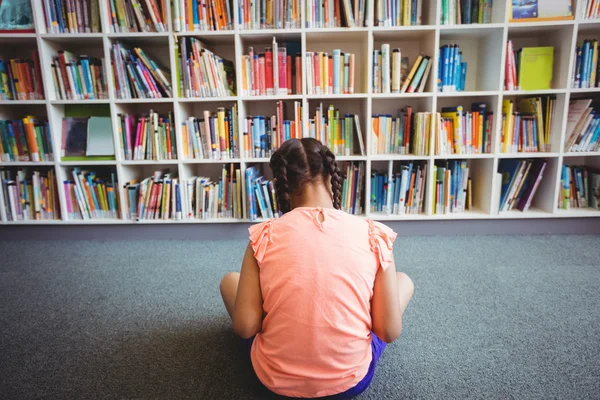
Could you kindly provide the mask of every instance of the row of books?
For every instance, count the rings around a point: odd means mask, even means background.
[[[550,46],[542,47],[525,47],[518,50],[514,50],[513,43],[509,40],[507,44],[507,49],[505,71],[505,90],[544,90],[552,88],[552,84],[554,53],[554,48]]]
[[[330,105],[326,110],[321,102],[315,109],[314,117],[309,119],[308,126],[308,136],[316,139],[320,141],[329,148],[337,155],[344,155],[346,156],[355,154],[355,138],[358,138],[361,155],[365,155],[364,143],[360,126],[359,116],[351,114],[341,114],[339,110],[334,105]],[[299,134],[302,134],[301,129]]]
[[[550,137],[552,129],[556,96],[548,96],[544,97],[529,97],[520,99],[517,106],[512,100],[507,99],[503,101],[503,116],[501,144],[503,153],[526,152],[541,152],[550,151]]]
[[[63,187],[66,203],[67,214],[70,220],[114,219],[120,218],[119,212],[118,185],[116,172],[110,171],[100,175],[93,171],[82,170],[79,168],[74,168],[71,174],[73,179],[63,181]]]
[[[171,97],[172,93],[169,73],[164,72],[140,47],[129,49],[120,42],[117,42],[112,45],[111,52],[113,72],[113,76],[117,99],[145,98],[156,98]]]
[[[68,51],[59,51],[58,56],[53,58],[52,66],[52,76],[57,99],[63,100],[108,99],[107,81],[104,68],[104,60],[84,55],[78,57]]]
[[[441,22],[443,25],[466,24],[480,24],[491,23],[492,13],[492,0],[442,0],[441,15]]]
[[[547,160],[543,159],[529,160],[506,159],[501,161],[499,169],[501,176],[501,182],[499,208],[500,212],[516,209],[524,212],[528,210],[531,205],[547,164]]]
[[[424,212],[424,200],[427,171],[427,162],[403,162],[400,166],[400,172],[394,172],[393,167],[393,162],[389,161],[388,169],[387,173],[377,171],[371,174],[371,187],[370,210],[373,213],[382,213],[386,215],[421,214]]]
[[[600,114],[592,106],[592,99],[575,99],[570,101],[567,122],[566,134],[565,151],[571,152],[594,151],[600,151]]]
[[[489,111],[487,103],[472,103],[470,112],[464,110],[463,106],[453,107],[444,107],[441,111],[441,119],[436,133],[435,148],[435,154],[439,155],[454,154],[477,154],[490,153],[492,145],[492,134],[494,126],[494,113]]]
[[[233,15],[232,2],[228,0],[172,0],[173,25],[175,32],[199,31],[212,31],[233,30]]]
[[[242,96],[286,95],[294,93],[298,94],[302,94],[302,86],[301,81],[302,77],[301,66],[302,61],[299,52],[293,57],[287,53],[287,47],[278,45],[276,38],[273,38],[272,47],[267,47],[264,52],[255,53],[253,47],[249,48],[248,55],[243,55],[241,68],[242,78],[242,85],[241,92]]]
[[[204,110],[202,118],[190,117],[186,120],[182,122],[182,127],[183,157],[187,159],[226,159],[239,157],[238,143],[239,137],[237,104],[229,107],[218,107],[216,113],[212,113],[208,110]]]
[[[0,183],[5,210],[8,221],[39,220],[60,219],[60,208],[56,188],[56,182],[54,173],[52,169],[42,171],[38,170],[31,171],[19,168],[15,171],[7,169],[0,169]]]
[[[235,70],[232,62],[228,60],[223,59],[208,49],[206,45],[198,39],[193,37],[183,37],[178,39],[176,58],[179,77],[179,86],[180,95],[187,97],[217,97],[235,95]]]
[[[583,19],[600,19],[600,2],[597,0],[584,0],[581,6],[583,11],[582,15]]]
[[[440,165],[434,165],[433,169],[433,173],[435,180],[434,184],[435,190],[433,194],[432,213],[437,215],[444,214],[457,213],[472,210],[472,181],[469,175],[469,168],[467,162],[463,160],[452,160]]]
[[[598,40],[586,40],[576,48],[575,67],[573,71],[572,82],[572,88],[593,88],[600,85],[600,74],[598,74],[598,69],[599,65],[598,60]]]
[[[251,221],[255,221],[259,218],[269,219],[270,218],[277,218],[280,216],[279,207],[275,194],[274,181],[266,179],[260,174],[256,167],[250,167],[246,169],[246,191],[248,208],[247,212]]]
[[[25,161],[54,161],[50,126],[47,120],[37,119],[32,116],[27,116],[21,119],[5,120],[0,120],[0,161],[6,162]]]
[[[422,25],[422,18],[423,0],[375,0],[374,9],[375,15],[374,20],[376,26],[386,27],[418,25]]]
[[[442,92],[448,92],[465,91],[467,68],[467,63],[463,61],[463,53],[458,44],[451,44],[449,45],[443,45],[440,49],[438,64],[438,90]]]
[[[303,2],[299,0],[268,0],[262,1],[242,0],[238,0],[239,23],[242,29],[252,30],[265,29],[294,29],[301,28],[301,9]]]
[[[432,127],[436,120],[436,115],[429,112],[421,112],[413,113],[412,108],[409,106],[399,110],[397,118],[389,114],[374,114],[371,119],[372,127],[372,154],[398,154],[429,155],[430,139]]]
[[[40,69],[38,52],[33,50],[30,59],[24,58],[19,58],[4,60],[0,58],[0,100],[44,100],[44,94],[41,71]]]
[[[345,26],[346,27],[365,27],[368,19],[367,13],[368,9],[368,5],[366,0],[307,0],[303,3],[305,7],[306,28],[332,28]]]
[[[168,31],[167,18],[167,3],[163,0],[108,0],[109,12],[109,24],[111,33],[140,32],[164,32]]]
[[[582,166],[575,166],[563,165],[561,173],[561,194],[559,197],[559,208],[565,209],[576,208],[585,208],[589,207],[593,209],[600,210],[600,170]]]
[[[307,94],[354,94],[355,55],[347,52],[343,52],[339,49],[334,49],[331,55],[325,52],[306,52],[305,57],[306,68]]]
[[[162,115],[151,109],[148,114],[137,116],[130,114],[118,114],[119,124],[119,134],[121,141],[122,157],[126,160],[172,160],[177,159],[177,153],[176,136],[172,114]]]
[[[363,213],[363,200],[366,168],[365,163],[359,163],[352,162],[347,165],[344,175],[342,185],[341,208],[342,210],[350,214],[359,215]]]
[[[373,59],[373,78],[372,87],[375,94],[384,93],[382,94],[413,92],[423,92],[431,69],[431,58],[422,54],[418,57],[409,74],[408,71],[408,65],[409,61],[408,57],[402,57],[401,48],[393,48],[390,55],[390,44],[383,44],[380,50],[374,50]]]
[[[66,33],[92,33],[101,32],[101,25],[99,7],[99,0],[43,0],[43,8],[47,33],[57,34]]]

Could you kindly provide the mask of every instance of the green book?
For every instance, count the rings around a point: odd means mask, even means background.
[[[527,47],[522,49],[519,61],[519,73],[518,82],[521,90],[536,90],[551,89],[552,82],[554,47]]]

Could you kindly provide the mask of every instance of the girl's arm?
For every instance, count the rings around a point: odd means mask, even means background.
[[[252,337],[261,331],[263,315],[263,302],[260,285],[259,274],[259,268],[253,253],[252,247],[249,243],[244,256],[232,319],[234,332],[243,338],[248,338]]]
[[[400,336],[402,329],[402,313],[400,304],[395,264],[393,262],[385,271],[381,268],[379,268],[375,279],[373,296],[371,302],[372,331],[380,338],[387,343],[391,343]]]

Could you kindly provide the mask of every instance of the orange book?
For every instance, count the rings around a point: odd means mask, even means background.
[[[413,171],[411,177],[409,195],[407,201],[407,206],[409,210],[412,205],[412,203],[414,191],[415,175],[416,175],[415,171]]]
[[[188,158],[189,151],[188,144],[188,136],[187,123],[182,126],[182,130],[183,150],[183,154],[184,158]]]
[[[25,128],[25,134],[28,148],[31,160],[35,162],[40,161],[39,154],[39,149],[36,137],[35,128],[32,120],[30,116],[28,116],[23,119],[23,123]]]

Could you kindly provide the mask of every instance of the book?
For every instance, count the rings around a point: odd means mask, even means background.
[[[400,154],[429,155],[430,143],[430,135],[436,120],[440,116],[434,113],[424,112],[413,113],[411,106],[399,110],[398,117],[394,117],[390,114],[373,114],[371,121],[373,154]]]
[[[103,117],[91,116],[87,122],[87,133],[86,156],[115,156],[113,133],[111,118],[107,117]]]
[[[50,125],[46,119],[41,118],[39,119],[32,116],[25,116],[24,118],[11,120],[0,120],[0,161],[5,162],[28,161],[32,162],[43,161],[54,161],[54,155],[52,137],[50,129]]]
[[[67,178],[63,182],[63,189],[66,204],[67,218],[69,220],[116,219],[120,218],[117,174],[115,169],[111,167],[102,169],[101,172],[91,171],[75,167],[65,174]]]
[[[6,59],[0,58],[0,100],[44,100],[44,92],[41,71],[39,65],[39,58],[38,51],[31,51],[31,58],[20,58]]]
[[[165,32],[168,30],[167,15],[167,2],[163,0],[110,0],[107,5],[109,8],[109,25],[111,33],[144,32]],[[173,11],[177,10],[174,5]]]
[[[472,103],[471,107],[471,111],[465,111],[464,106],[452,107],[443,107],[440,114],[437,115],[437,123],[434,130],[435,136],[434,150],[436,155],[461,154],[478,154],[491,153],[492,145],[492,134],[494,127],[494,115],[487,103]]]
[[[599,210],[600,188],[600,169],[575,165],[563,165],[561,173],[561,194],[558,206],[563,209],[578,208],[589,208]]]
[[[521,53],[519,57],[518,76],[518,86],[520,90],[537,90],[552,89],[554,47],[546,46],[548,47],[527,47],[520,49]]]
[[[423,0],[375,0],[374,5],[374,16],[375,26],[387,27],[402,26],[410,26],[421,25],[422,23]]]
[[[498,207],[499,212],[504,212],[516,209],[523,211],[527,211],[531,204],[538,188],[548,161],[544,159],[527,160],[507,159],[501,161],[499,167],[499,171],[502,175],[501,195]]]
[[[355,89],[354,85],[355,55],[347,52],[343,52],[339,49],[334,49],[331,55],[326,52],[305,52],[305,58],[307,89],[308,94],[322,95],[331,94],[353,94]]]
[[[112,132],[112,125],[109,123],[111,118],[101,117],[64,117],[62,123],[61,159],[65,161],[96,160],[115,160]],[[91,118],[95,118],[92,121],[93,125],[91,138],[87,137],[90,132],[88,125]],[[90,149],[90,154],[88,154],[88,143],[100,145],[97,149]],[[95,154],[95,152],[104,153],[109,154]],[[101,132],[96,132],[97,128]],[[112,151],[109,149],[112,145]],[[110,140],[110,144],[106,143]]]
[[[510,1],[509,22],[526,22],[545,21],[568,20],[573,19],[572,6],[571,0],[531,0],[527,1]]]
[[[251,221],[255,221],[259,218],[269,219],[270,218],[277,218],[281,215],[278,203],[278,199],[276,199],[275,190],[273,181],[265,179],[259,172],[256,167],[250,167],[246,169],[246,198],[248,214]]]
[[[291,0],[287,1],[279,0],[267,0],[263,1],[239,0],[237,3],[241,29],[249,30],[256,29],[296,29],[301,28],[301,13],[305,3],[298,0]],[[334,2],[328,2],[326,8],[321,13],[323,18],[327,18],[327,27],[339,26],[339,19],[331,18],[334,14]],[[339,11],[339,3],[335,6]],[[307,27],[309,22],[307,18]]]
[[[84,55],[78,57],[68,51],[59,51],[58,56],[53,58],[51,68],[56,98],[62,100],[104,99],[108,98],[107,82],[104,67],[104,60]]]
[[[431,195],[433,200],[433,214],[439,214],[459,213],[472,208],[472,184],[469,184],[470,180],[470,169],[467,160],[450,160],[443,162],[439,162],[434,167],[434,185],[435,189]]]
[[[396,163],[389,161],[387,171],[381,170],[374,170],[371,174],[371,196],[369,200],[371,213],[379,213],[386,215],[423,214],[425,205],[425,190],[427,179],[427,163],[422,161],[411,162],[407,161]]]
[[[6,215],[8,221],[49,220],[60,219],[60,208],[56,185],[56,177],[52,168],[35,169],[23,168],[0,168],[0,198],[4,199],[3,203]]]
[[[511,115],[503,114],[501,143],[503,152],[543,152],[551,151],[551,145],[550,141],[552,130],[552,122],[556,100],[556,96],[552,95],[542,97],[527,97],[521,98],[517,105],[510,100],[505,100],[505,106],[503,111],[507,111]]]
[[[138,47],[129,48],[119,41],[111,45],[111,58],[113,66],[113,81],[117,99],[146,98],[163,98],[172,96],[171,80],[170,75],[167,69],[161,67],[140,48]]]
[[[96,33],[101,32],[99,0],[80,0],[76,2],[72,2],[68,0],[42,0],[42,5],[47,33],[57,34],[70,33]],[[107,2],[111,7],[111,19],[112,17],[112,9],[115,2],[122,2],[122,0],[114,0]],[[140,0],[130,0],[135,7]]]
[[[441,17],[441,24],[445,25],[464,24],[491,23],[492,15],[492,0],[442,0]]]
[[[592,99],[575,99],[570,101],[567,122],[565,145],[565,151],[570,152],[600,152],[600,114],[594,105],[592,107]]]
[[[30,0],[0,0],[0,32],[7,33],[26,33],[35,32],[35,28],[32,8]]]
[[[365,179],[365,164],[362,162],[352,162],[347,164],[347,165],[343,174],[341,209],[349,214],[358,215],[362,214],[364,210],[363,202],[363,198]],[[344,167],[340,169],[344,171]]]
[[[439,50],[440,64],[438,70],[438,82],[442,84],[440,86],[442,92],[447,92],[464,91],[466,84],[467,63],[463,61],[463,53],[459,46],[455,44],[441,46],[440,51]]]
[[[301,2],[305,16],[307,28],[324,28],[347,27],[365,27],[370,20],[368,16],[368,3],[361,0],[341,0],[337,1],[321,0],[310,0]],[[276,4],[279,2],[274,0]]]
[[[321,102],[316,108],[314,112],[314,117],[308,120],[308,137],[314,138],[318,140],[330,149],[335,155],[342,156],[348,156],[357,154],[359,149],[364,151],[364,143],[362,140],[359,117],[357,114],[343,113],[332,104],[326,109]]]
[[[229,107],[218,107],[215,113],[205,110],[200,117],[195,117],[191,116],[182,122],[182,128],[183,158],[188,159],[221,159],[236,158],[240,156],[239,145],[239,133],[237,103]]]

